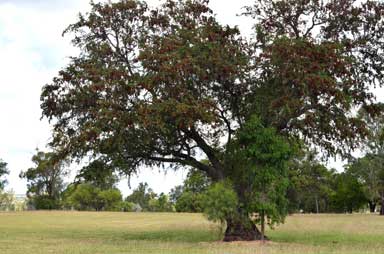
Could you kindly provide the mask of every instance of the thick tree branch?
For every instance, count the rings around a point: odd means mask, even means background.
[[[194,140],[198,146],[207,156],[212,165],[215,170],[214,174],[218,179],[222,179],[224,176],[224,166],[221,162],[217,156],[217,152],[210,146],[206,143],[206,142],[199,134],[193,126],[191,129],[186,131],[186,134],[190,136],[190,138]]]
[[[163,157],[149,156],[148,159],[154,161],[158,162],[171,163],[178,163],[178,164],[190,166],[205,172],[214,180],[219,180],[217,177],[217,173],[215,169],[212,167],[199,161],[194,158],[184,154],[179,153],[175,153],[175,157],[171,157],[171,158],[167,157]]]

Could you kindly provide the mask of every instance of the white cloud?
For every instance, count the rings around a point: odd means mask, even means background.
[[[79,0],[0,0],[0,5],[3,4],[11,4],[17,6],[21,8],[32,8],[41,10],[44,9],[50,9],[69,8],[73,8],[77,6],[78,6]]]
[[[1,142],[0,157],[6,161],[11,172],[9,179],[9,188],[13,188],[17,193],[25,192],[26,184],[18,178],[19,172],[31,166],[30,160],[36,147],[44,148],[50,136],[50,127],[46,121],[40,121],[41,114],[40,107],[40,92],[43,85],[49,82],[58,70],[66,61],[66,57],[74,52],[67,40],[61,38],[61,32],[65,26],[74,20],[76,15],[72,15],[72,11],[44,11],[26,6],[20,6],[13,1],[2,2],[0,4],[0,67],[2,74],[0,78],[0,115],[2,122],[0,129],[0,138]]]

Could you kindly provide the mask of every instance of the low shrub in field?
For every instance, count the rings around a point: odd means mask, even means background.
[[[204,194],[203,204],[204,208],[204,212],[208,219],[214,221],[218,221],[224,223],[226,219],[230,218],[236,215],[236,209],[238,205],[238,199],[236,194],[230,184],[225,182],[218,182],[220,183],[213,184]]]

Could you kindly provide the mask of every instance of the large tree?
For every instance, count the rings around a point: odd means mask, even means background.
[[[335,178],[333,182],[333,187],[334,191],[331,197],[330,203],[331,203],[330,207],[332,212],[345,213],[352,213],[362,208],[366,205],[367,201],[364,191],[362,183],[359,182],[357,178],[350,174],[344,172],[339,174],[335,175]]]
[[[148,211],[149,209],[149,202],[157,197],[157,194],[150,188],[149,187],[147,183],[140,183],[136,189],[134,189],[132,193],[128,196],[127,195],[126,201],[133,203],[140,206],[140,208],[144,210],[144,211]]]
[[[258,118],[262,127],[268,128],[271,140],[280,140],[279,136],[303,139],[307,142],[320,147],[328,154],[346,154],[367,134],[365,122],[353,115],[353,108],[362,106],[373,116],[377,111],[374,102],[374,96],[368,89],[374,85],[381,85],[383,78],[384,58],[382,54],[384,25],[383,13],[384,5],[379,2],[360,3],[352,0],[329,1],[307,0],[259,0],[247,10],[247,14],[255,18],[256,39],[248,42],[241,37],[238,29],[219,24],[208,6],[208,0],[167,1],[159,8],[149,8],[144,1],[123,0],[115,3],[93,3],[90,13],[80,16],[78,22],[69,26],[65,32],[74,34],[73,44],[79,48],[81,53],[62,69],[52,83],[45,86],[41,95],[43,113],[54,125],[52,145],[61,150],[62,155],[76,158],[92,155],[98,159],[109,160],[114,167],[128,174],[134,174],[141,165],[191,166],[206,173],[213,181],[230,180],[239,197],[239,219],[228,218],[226,239],[250,240],[262,237],[250,218],[251,214],[240,205],[248,203],[246,191],[252,183],[236,180],[246,177],[251,170],[268,168],[265,160],[262,168],[244,163],[237,166],[226,162],[227,157],[234,159],[232,152],[245,155],[249,163],[256,162],[264,158],[250,158],[261,154],[252,153],[252,144],[240,144],[249,140],[239,137],[250,119]],[[201,163],[202,156],[210,163]],[[262,206],[257,202],[255,213]]]

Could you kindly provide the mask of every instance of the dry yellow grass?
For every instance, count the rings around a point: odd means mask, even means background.
[[[144,213],[104,213],[82,212],[22,212],[20,213],[0,213],[0,254],[45,254],[52,253],[81,254],[85,253],[100,254],[144,253],[197,254],[247,254],[251,253],[270,254],[281,253],[288,254],[327,253],[356,254],[366,253],[379,254],[384,253],[384,218],[376,215],[296,215],[288,217],[286,223],[275,230],[267,233],[273,241],[263,245],[257,242],[239,243],[222,243],[218,225],[210,223],[198,214],[166,214]]]

